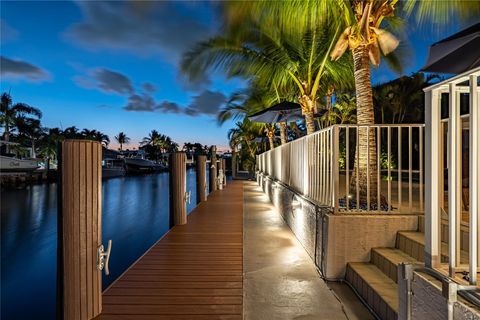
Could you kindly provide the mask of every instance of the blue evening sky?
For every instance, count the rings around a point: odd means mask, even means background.
[[[241,88],[243,82],[236,80],[226,80],[220,75],[212,75],[200,83],[190,83],[179,74],[178,65],[182,53],[197,41],[207,38],[218,30],[218,21],[214,7],[208,2],[114,2],[92,1],[65,2],[59,1],[1,1],[1,92],[10,91],[15,101],[28,103],[41,109],[43,113],[42,123],[45,127],[72,127],[96,129],[108,134],[113,142],[113,136],[122,130],[133,139],[129,147],[133,147],[153,129],[170,136],[181,145],[185,142],[197,142],[227,148],[227,130],[233,126],[233,121],[218,127],[215,117],[216,113],[230,93]],[[405,75],[420,69],[425,61],[429,43],[430,44],[466,26],[456,25],[436,34],[409,29],[408,42],[410,48],[405,55]],[[373,83],[378,83],[398,77],[384,66],[373,72]]]

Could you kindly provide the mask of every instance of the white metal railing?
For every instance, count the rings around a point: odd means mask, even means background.
[[[426,150],[426,195],[425,238],[426,266],[441,270],[445,267],[440,258],[447,253],[442,251],[442,241],[448,242],[448,272],[450,277],[455,279],[460,271],[468,271],[470,285],[478,284],[477,274],[480,263],[480,239],[478,229],[480,217],[480,98],[480,67],[471,70],[425,88]],[[448,232],[443,238],[440,227],[447,214]],[[468,112],[462,115],[462,98],[467,96]],[[448,107],[448,113],[446,119],[442,119],[442,100]],[[461,236],[465,227],[468,231],[465,237]],[[462,250],[468,251],[468,256],[462,255]],[[468,248],[462,245],[462,241],[468,243]]]
[[[350,125],[335,125],[283,145],[261,154],[257,157],[258,171],[289,186],[315,203],[333,207],[335,212],[402,212],[407,213],[424,211],[423,165],[424,124],[406,124]],[[362,146],[373,150],[367,152]],[[367,158],[360,159],[365,152]],[[363,168],[362,163],[366,164]]]

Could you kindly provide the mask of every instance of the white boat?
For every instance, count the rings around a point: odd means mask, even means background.
[[[33,171],[39,168],[39,162],[35,159],[19,159],[14,157],[4,156],[0,156],[0,172],[24,172]]]
[[[36,170],[40,167],[38,159],[25,158],[25,159],[18,158],[15,154],[8,153],[3,153],[0,157],[0,172],[27,172]],[[2,141],[0,141],[0,146],[5,149],[9,146],[13,146],[18,145],[17,143]],[[29,150],[29,151],[31,155],[31,150]],[[5,152],[5,150],[1,151]]]

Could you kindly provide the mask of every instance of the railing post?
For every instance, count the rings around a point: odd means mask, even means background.
[[[443,185],[440,185],[440,177],[443,176],[443,171],[439,165],[443,155],[440,151],[440,137],[442,136],[440,118],[440,96],[437,90],[425,91],[425,265],[431,268],[436,267],[440,262],[440,236],[439,232],[440,220],[440,190],[443,190]]]
[[[216,160],[217,162],[216,153],[216,146],[212,146],[210,150],[210,165],[209,186],[209,192],[211,193],[217,190],[217,167]]]
[[[66,140],[60,145],[59,156],[58,203],[58,250],[57,248],[58,262],[57,278],[58,282],[57,303],[58,308],[57,318],[66,320],[71,319],[87,320],[92,319],[101,313],[102,303],[102,293],[101,271],[97,267],[97,251],[101,244],[101,178],[102,170],[101,166],[102,150],[100,143],[86,140]]]
[[[187,194],[186,189],[186,156],[185,152],[174,152],[170,154],[169,164],[170,170],[170,220],[169,218],[170,225],[170,229],[176,225],[182,225],[187,223],[186,206],[186,202],[190,200],[190,194]]]
[[[332,171],[332,187],[333,189],[332,196],[333,194],[332,203],[334,209],[334,213],[338,213],[339,203],[339,195],[340,197],[339,189],[340,185],[339,168],[339,155],[340,153],[339,148],[339,144],[340,140],[339,137],[340,131],[338,126],[334,124],[332,133],[332,137],[333,145],[332,143],[333,151],[332,149],[333,154]]]
[[[449,151],[448,182],[449,186],[448,191],[448,203],[449,231],[449,274],[452,278],[459,263],[460,256],[459,251],[460,243],[459,239],[460,231],[460,205],[461,199],[459,195],[461,191],[461,176],[460,172],[461,166],[461,142],[460,138],[461,130],[459,99],[455,83],[450,83],[449,88],[449,112],[448,133]]]
[[[204,155],[197,155],[196,158],[196,186],[197,204],[207,200],[206,189],[206,156]]]
[[[470,133],[469,160],[470,165],[469,176],[469,203],[470,238],[469,255],[470,267],[469,271],[470,279],[470,284],[475,285],[477,282],[477,270],[479,259],[478,249],[480,246],[480,240],[478,234],[478,226],[480,215],[480,155],[480,128],[480,108],[479,104],[480,94],[478,91],[477,82],[477,75],[471,75],[469,80],[470,84],[470,120],[469,129]]]

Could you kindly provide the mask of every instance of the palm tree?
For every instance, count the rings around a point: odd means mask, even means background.
[[[123,144],[128,144],[130,142],[130,138],[128,137],[127,136],[124,132],[120,132],[117,136],[114,137],[118,144],[119,142],[120,146],[120,150],[123,150]]]
[[[240,25],[244,19],[254,16],[265,25],[270,25],[273,21],[287,30],[294,30],[302,32],[309,29],[311,24],[316,25],[321,25],[327,20],[329,24],[339,26],[343,32],[337,42],[331,56],[333,60],[341,58],[346,50],[350,48],[353,58],[357,104],[357,123],[367,125],[374,124],[374,113],[370,73],[370,62],[375,65],[380,64],[380,54],[388,55],[398,46],[398,40],[384,28],[399,24],[399,17],[395,17],[395,6],[399,5],[406,17],[415,14],[417,23],[424,23],[430,20],[436,26],[452,21],[452,17],[458,16],[462,22],[469,18],[477,18],[480,14],[480,7],[477,1],[428,1],[408,0],[401,2],[394,0],[377,1],[371,0],[291,0],[265,2],[261,1],[239,2],[233,2],[224,7],[227,23],[231,27]],[[375,135],[370,132],[368,142],[366,136],[368,130],[360,130],[359,134],[358,163],[354,163],[358,170],[361,189],[360,194],[363,199],[366,195],[367,175],[368,169],[373,177],[376,173],[376,146]],[[400,60],[390,54],[387,60],[397,71],[400,67]],[[370,179],[371,190],[376,190],[376,179]],[[353,175],[352,182],[357,178]],[[377,192],[372,193],[373,198]]]
[[[25,140],[24,144],[29,143],[31,148],[31,157],[36,159],[36,142],[41,138],[43,134],[42,129],[40,125],[40,120],[24,117],[22,117],[16,119],[16,125],[18,132],[18,138],[20,141]]]
[[[57,152],[59,144],[64,138],[63,134],[60,129],[56,128],[44,129],[42,138],[40,140],[39,154],[45,159],[47,173],[50,169],[50,161],[55,160],[57,156]]]
[[[0,101],[0,125],[4,128],[3,138],[6,142],[10,141],[10,136],[13,128],[14,130],[19,122],[19,120],[27,121],[26,119],[30,119],[29,121],[35,119],[39,119],[43,116],[40,110],[25,103],[14,103],[9,93],[4,92],[1,96]],[[35,118],[27,117],[31,115]],[[7,146],[7,153],[8,151],[8,144]]]
[[[207,41],[199,43],[183,57],[182,70],[194,78],[210,70],[223,69],[229,77],[240,76],[254,81],[254,85],[273,91],[277,89],[295,95],[302,108],[302,112],[305,117],[308,134],[315,132],[314,114],[317,109],[317,99],[322,85],[335,84],[339,89],[348,88],[351,83],[352,75],[351,63],[346,59],[336,63],[329,60],[328,56],[333,46],[336,32],[325,26],[313,26],[301,33],[295,32],[284,32],[279,26],[275,27],[260,24],[255,21],[245,23],[243,28],[224,37],[217,36]]]
[[[244,167],[252,174],[255,166],[255,156],[259,151],[258,144],[254,143],[254,139],[258,138],[263,136],[262,133],[264,126],[257,123],[252,122],[245,118],[242,122],[237,122],[235,128],[229,130],[228,135],[229,140],[229,144],[232,149],[232,153],[235,152],[235,157],[239,156]]]

